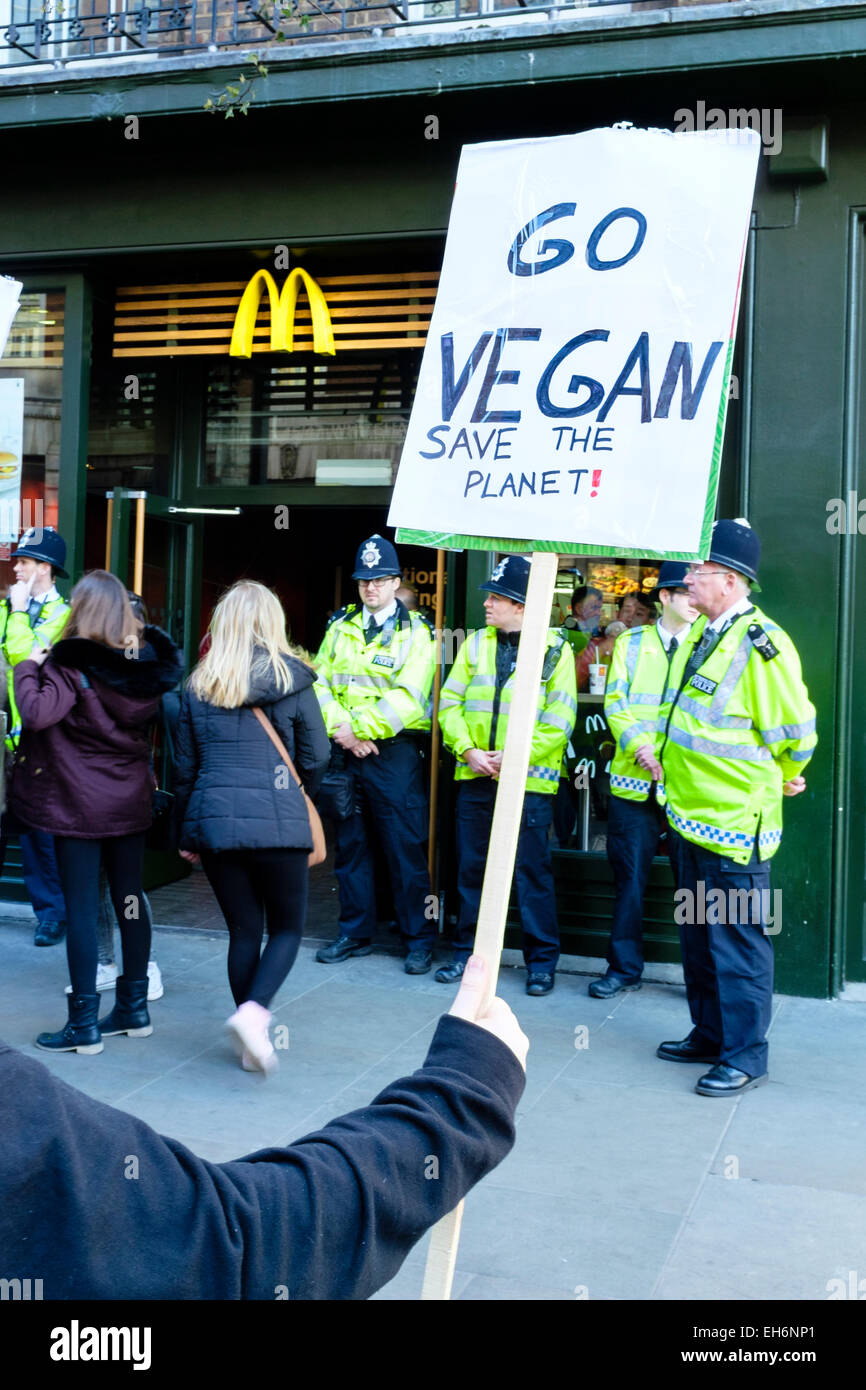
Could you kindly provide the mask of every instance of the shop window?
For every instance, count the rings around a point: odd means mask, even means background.
[[[303,353],[290,361],[222,362],[208,366],[205,430],[201,483],[206,486],[287,483],[295,482],[318,485],[388,486],[393,482],[403,445],[420,362],[418,351],[404,351],[389,358],[372,354],[341,353],[334,361]]]
[[[0,557],[8,559],[11,542],[29,525],[57,525],[64,333],[64,292],[24,293],[0,362],[0,383],[23,382],[21,388],[10,385],[0,393],[0,528]]]
[[[87,487],[89,492],[103,493],[117,486],[169,495],[171,445],[174,411],[171,369],[163,367],[140,371],[126,366],[95,366],[92,377],[87,467]]]
[[[570,556],[561,559],[554,596],[552,620],[554,625],[569,620],[578,678],[578,712],[566,759],[567,776],[561,780],[554,813],[553,841],[560,849],[597,854],[605,854],[610,793],[610,763],[615,753],[615,744],[604,717],[604,694],[597,683],[594,691],[590,688],[588,662],[609,669],[611,642],[604,637],[613,624],[611,636],[623,630],[618,624],[634,627],[655,619],[656,613],[649,596],[658,579],[659,561],[652,561]],[[571,601],[574,590],[584,585],[591,591],[583,620],[576,626],[571,616]],[[597,679],[604,680],[604,671],[599,671]]]

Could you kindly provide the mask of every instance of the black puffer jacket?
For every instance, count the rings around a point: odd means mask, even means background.
[[[313,848],[306,806],[297,784],[281,767],[281,759],[250,708],[258,704],[272,722],[309,794],[315,792],[329,761],[329,742],[313,686],[314,674],[302,661],[284,656],[294,681],[291,693],[280,696],[272,672],[254,682],[247,705],[227,710],[203,701],[188,690],[183,695],[176,739],[176,814],[180,848],[193,851],[253,848]]]

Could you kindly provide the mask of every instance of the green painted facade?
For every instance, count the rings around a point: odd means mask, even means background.
[[[756,5],[719,5],[520,32],[515,27],[456,36],[300,46],[276,57],[247,117],[226,121],[200,109],[238,67],[236,58],[164,59],[156,73],[108,62],[95,72],[4,76],[0,113],[14,212],[0,223],[0,271],[24,277],[28,287],[67,286],[60,510],[79,572],[84,554],[84,493],[91,315],[122,284],[204,279],[235,261],[243,279],[279,244],[316,249],[350,272],[353,258],[396,249],[440,254],[461,144],[572,131],[622,120],[671,128],[679,109],[756,107],[781,111],[783,142],[826,121],[829,132],[828,178],[773,174],[772,160],[761,160],[734,369],[740,390],[729,411],[719,510],[748,516],[763,539],[762,605],[795,639],[818,715],[819,749],[807,773],[808,793],[788,803],[784,841],[775,861],[773,885],[783,889],[783,928],[776,940],[778,990],[822,997],[865,979],[866,739],[858,695],[866,686],[866,647],[857,632],[866,605],[865,540],[827,531],[830,499],[865,496],[866,385],[864,246],[866,163],[861,94],[866,76],[866,6],[815,7],[760,0]],[[605,859],[558,858],[565,947],[602,955],[613,887]],[[201,489],[195,482],[200,434],[189,405],[178,422],[172,491],[177,500],[269,503],[268,489]],[[677,959],[666,870],[658,865],[646,908],[650,956]],[[451,603],[466,604],[455,625],[478,625],[483,555],[452,562]],[[385,501],[365,489],[328,497],[335,506],[362,506]],[[185,585],[195,587],[195,545],[186,555]],[[293,506],[322,502],[302,489],[292,491]],[[127,139],[127,115],[139,116],[138,140]],[[438,140],[424,138],[430,114],[438,118]]]

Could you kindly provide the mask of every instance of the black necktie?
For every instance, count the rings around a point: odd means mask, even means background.
[[[670,665],[678,648],[678,639],[673,636],[669,644],[668,653],[669,665]]]
[[[371,617],[365,630],[365,642],[368,644],[376,638],[380,629],[374,618]]]

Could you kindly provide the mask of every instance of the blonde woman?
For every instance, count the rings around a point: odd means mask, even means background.
[[[308,856],[312,843],[305,800],[252,710],[259,706],[275,728],[309,793],[314,792],[329,762],[329,743],[313,686],[314,672],[294,655],[287,639],[285,615],[276,595],[259,583],[243,579],[226,592],[215,609],[210,626],[210,646],[192,674],[182,699],[176,743],[176,801],[181,855],[192,862],[200,860],[225,918],[229,932],[228,977],[237,1010],[227,1025],[241,1051],[244,1069],[269,1072],[277,1063],[269,1037],[270,1003],[296,959],[305,918],[308,886]],[[267,943],[261,951],[266,923]]]

